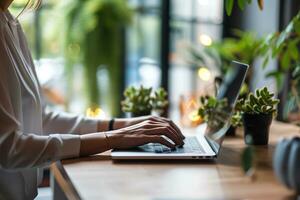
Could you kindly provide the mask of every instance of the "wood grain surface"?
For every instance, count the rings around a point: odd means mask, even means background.
[[[112,161],[110,157],[110,152],[85,158],[66,160],[62,162],[63,170],[59,170],[59,162],[51,166],[54,177],[68,177],[70,182],[82,199],[128,199],[133,200],[138,199],[153,200],[186,199],[184,200],[209,199],[296,199],[295,195],[279,183],[274,176],[272,168],[272,154],[274,150],[276,142],[282,137],[288,137],[299,135],[299,128],[292,125],[277,122],[273,122],[270,133],[270,145],[263,147],[255,147],[256,155],[256,166],[255,175],[251,178],[245,176],[240,167],[240,161],[241,153],[245,145],[243,139],[242,131],[240,131],[236,137],[226,137],[219,157],[213,161]],[[73,191],[66,187],[66,191],[62,188],[66,193]],[[59,173],[67,173],[62,175]]]

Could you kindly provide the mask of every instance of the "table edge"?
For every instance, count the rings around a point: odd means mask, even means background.
[[[71,180],[67,173],[62,165],[61,161],[56,161],[55,163],[51,164],[50,169],[57,183],[61,189],[64,193],[67,198],[70,199],[78,200],[82,199],[79,194]]]

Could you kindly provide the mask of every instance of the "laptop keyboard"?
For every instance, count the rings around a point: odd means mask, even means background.
[[[184,141],[184,143],[185,143],[183,147],[176,147],[175,149],[171,149],[163,145],[155,143],[156,144],[151,144],[152,147],[156,154],[157,153],[205,153],[204,149],[203,148],[196,137],[186,137]]]

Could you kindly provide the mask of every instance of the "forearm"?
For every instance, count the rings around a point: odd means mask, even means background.
[[[93,133],[89,134],[81,135],[80,138],[81,143],[80,146],[80,156],[86,156],[104,152],[110,149],[110,147],[107,139],[105,135],[105,133]]]
[[[137,124],[145,120],[146,120],[147,115],[146,117],[127,118],[115,118],[114,121],[112,128],[112,130],[114,130],[124,128],[133,125]],[[109,124],[110,120],[101,120],[98,122],[98,126],[97,131],[99,132],[108,131],[109,129]]]
[[[116,118],[115,117],[114,122],[112,125],[112,130],[120,129],[140,122],[141,121],[136,121],[136,123],[134,123],[135,121],[129,118]],[[109,124],[110,120],[99,120],[98,122],[97,131],[99,132],[108,131],[109,129]]]

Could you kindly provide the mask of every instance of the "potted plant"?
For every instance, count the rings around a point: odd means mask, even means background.
[[[230,116],[230,112],[226,112],[230,110],[230,109],[226,98],[218,100],[216,97],[210,96],[203,96],[205,97],[200,97],[200,106],[198,110],[198,115],[207,123],[209,123],[207,127],[217,130],[221,128],[225,125],[226,121]],[[231,125],[226,133],[226,136],[233,136],[235,135],[235,131],[237,127],[242,126],[242,116],[240,111],[235,111],[231,118],[230,123]]]
[[[243,126],[242,125],[242,115],[240,111],[235,111],[231,118],[231,125],[226,133],[226,136],[235,136],[236,132],[236,128],[239,127]]]
[[[218,130],[223,127],[225,123],[227,118],[230,117],[228,113],[230,112],[226,112],[226,111],[228,107],[228,103],[227,99],[220,99],[220,100],[215,97],[211,96],[204,96],[200,97],[200,106],[198,110],[198,114],[207,124],[208,128],[212,129],[212,131],[217,130]]]
[[[146,88],[142,86],[141,85],[138,89],[132,86],[126,89],[124,93],[125,98],[121,103],[123,112],[125,112],[130,113],[131,117],[135,117],[148,115],[152,114],[152,111],[156,111],[159,115],[160,114],[167,108],[168,104],[167,96],[167,92],[162,88],[157,89],[156,91],[152,92],[152,88]]]
[[[244,99],[239,100],[237,104],[237,109],[243,113],[242,115],[245,137],[245,144],[262,145],[267,145],[269,136],[269,128],[271,124],[273,117],[277,112],[276,106],[279,102],[279,100],[274,98],[274,94],[268,91],[267,87],[256,90],[255,94],[251,93]],[[252,142],[250,142],[249,138],[252,138]]]
[[[160,116],[161,115],[166,112],[167,106],[168,108],[169,103],[167,99],[168,99],[168,94],[163,88],[159,88],[154,92],[154,96],[152,100],[152,108],[155,113]]]

